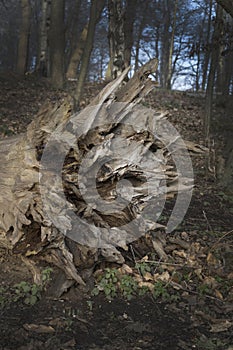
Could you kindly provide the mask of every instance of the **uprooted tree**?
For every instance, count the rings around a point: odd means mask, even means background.
[[[163,136],[161,127],[165,122],[165,112],[155,112],[138,104],[153,88],[155,83],[148,76],[157,69],[157,60],[153,59],[144,66],[125,84],[124,79],[128,72],[129,67],[118,78],[107,85],[90,104],[87,108],[72,117],[72,103],[70,98],[56,105],[44,105],[27,129],[25,133],[0,141],[1,174],[0,187],[0,224],[1,228],[0,243],[22,257],[23,261],[28,264],[33,272],[35,281],[39,281],[40,276],[36,265],[40,259],[56,265],[64,271],[67,279],[85,285],[85,271],[92,271],[94,266],[100,259],[121,264],[129,243],[139,239],[145,232],[154,232],[160,225],[156,223],[156,211],[165,199],[190,190],[192,186],[192,177],[179,174],[170,160],[173,146],[182,153],[185,146],[177,136],[164,131]],[[156,242],[156,235],[151,235],[151,241],[158,254],[163,255],[163,250]],[[118,183],[122,180],[127,181],[126,193],[118,191]],[[192,152],[201,152],[197,145],[186,143],[186,147]],[[95,199],[99,196],[99,200],[95,206]],[[114,150],[115,158],[110,154]],[[150,132],[150,128],[158,133]],[[147,165],[149,170],[145,173]],[[145,210],[145,215],[140,215]]]

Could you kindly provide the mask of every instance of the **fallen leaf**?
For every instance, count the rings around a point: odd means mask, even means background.
[[[146,282],[147,281],[152,281],[153,279],[153,277],[151,273],[147,272],[143,275],[143,276]]]
[[[62,348],[66,349],[64,348],[74,347],[76,344],[76,342],[74,338],[72,338],[72,339],[63,344],[62,347]]]
[[[218,266],[218,261],[215,257],[210,251],[207,256],[207,262],[208,266]]]
[[[216,333],[227,331],[233,324],[233,323],[227,320],[220,320],[216,323],[211,325],[210,333],[211,332]]]
[[[203,281],[204,284],[214,289],[216,288],[218,284],[215,278],[214,278],[210,276],[206,276]]]
[[[170,279],[170,275],[168,271],[163,272],[160,276],[159,274],[158,280],[165,282],[168,282]]]
[[[215,296],[219,299],[223,300],[224,298],[222,294],[219,290],[215,290]]]
[[[183,251],[185,250],[179,250],[181,251],[175,250],[174,249],[173,254],[174,254],[182,258],[187,258],[187,254]]]
[[[139,285],[139,287],[147,287],[150,291],[154,291],[154,284],[149,282],[140,282]]]
[[[39,333],[54,333],[55,331],[55,329],[53,327],[45,325],[31,324],[24,324],[23,327],[25,330],[34,332]]]
[[[126,264],[124,264],[119,268],[119,272],[122,274],[132,274],[133,272],[132,268]]]

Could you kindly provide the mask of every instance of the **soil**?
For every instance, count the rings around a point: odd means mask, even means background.
[[[150,293],[143,296],[136,295],[130,300],[125,299],[120,295],[109,301],[102,292],[97,296],[92,296],[90,292],[79,288],[75,285],[60,298],[51,297],[48,287],[34,305],[26,305],[23,298],[14,299],[16,284],[25,281],[32,284],[31,274],[27,267],[18,256],[4,248],[0,249],[0,333],[0,350],[16,349],[25,350],[55,349],[98,350],[160,350],[164,349],[233,350],[233,342],[233,197],[218,187],[214,169],[206,176],[205,167],[205,155],[193,158],[195,178],[195,187],[191,204],[183,222],[175,231],[165,237],[166,241],[165,250],[173,259],[173,264],[167,266],[160,263],[154,272],[164,276],[164,272],[172,274],[172,278],[156,296]],[[24,79],[11,75],[0,75],[0,87],[1,91],[0,102],[0,137],[4,138],[24,131],[46,99],[53,102],[64,98],[73,87],[73,83],[66,87],[66,91],[56,91],[50,88],[48,82],[29,76]],[[143,102],[147,106],[168,111],[168,118],[179,131],[183,138],[204,145],[202,121],[204,98],[201,94],[193,94],[181,92],[165,92],[158,89],[151,93]],[[86,88],[84,105],[101,89],[101,85],[88,84]],[[166,220],[174,205],[170,201],[164,210],[161,221]],[[215,134],[217,148],[212,152],[221,153],[222,138]],[[225,112],[222,106],[216,105],[214,111],[216,118]],[[49,283],[52,286],[56,273],[55,268]],[[130,266],[130,260],[125,262]]]

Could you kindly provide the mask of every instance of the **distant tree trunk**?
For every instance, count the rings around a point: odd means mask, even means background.
[[[224,50],[223,37],[224,33],[224,12],[226,11],[222,11],[222,14],[221,23],[219,23],[219,28],[218,47],[217,71],[216,86],[216,92],[220,94],[224,93],[223,92],[224,72],[224,58],[221,54]]]
[[[64,16],[65,0],[51,0],[51,22],[49,36],[50,61],[51,71],[51,82],[53,87],[59,89],[63,87],[64,79],[64,61],[65,39]]]
[[[88,26],[87,35],[85,46],[82,56],[81,67],[78,82],[75,93],[74,98],[77,105],[79,104],[82,93],[83,87],[87,73],[91,54],[93,46],[95,31],[97,21],[97,17],[96,17],[98,13],[97,9],[99,10],[101,15],[101,13],[105,4],[105,0],[92,0],[91,4],[90,13],[90,17]]]
[[[227,49],[223,56],[224,63],[223,70],[223,99],[225,106],[225,112],[221,135],[221,136],[225,141],[225,146],[223,154],[224,164],[218,178],[221,186],[223,186],[228,193],[233,194],[233,136],[232,119],[233,101],[232,97],[233,91],[233,40],[232,42],[233,34],[233,16],[230,20],[228,17],[229,33],[229,37]]]
[[[140,3],[139,2],[140,6],[142,5],[141,11],[144,15],[142,17],[137,31],[137,35],[135,45],[135,71],[137,71],[139,67],[139,60],[140,44],[142,37],[142,33],[145,26],[146,21],[146,17],[145,15],[147,11],[149,3],[146,1],[145,0],[142,4]]]
[[[40,77],[41,76],[47,76],[49,71],[48,66],[48,32],[50,23],[49,22],[49,14],[50,6],[51,2],[47,0],[42,0],[41,3],[41,15],[39,33],[39,45],[37,59],[36,71],[39,72]]]
[[[83,0],[75,0],[71,1],[67,1],[66,18],[66,43],[67,41],[66,48],[66,72],[71,57],[79,42],[79,40],[81,33],[77,30],[79,27],[78,23],[79,24],[81,20],[81,7],[83,3]]]
[[[214,31],[212,41],[212,51],[210,68],[206,93],[205,111],[204,126],[205,134],[206,146],[209,146],[210,133],[211,123],[212,101],[213,101],[213,93],[215,81],[215,76],[216,74],[219,57],[219,38],[221,34],[222,28],[222,21],[223,11],[220,5],[217,5],[216,16]]]
[[[114,79],[119,76],[124,69],[125,60],[124,56],[125,52],[125,45],[124,24],[123,7],[122,0],[108,0],[109,20],[109,47],[110,59],[108,67],[106,74],[106,80],[110,80]]]
[[[26,73],[27,67],[28,49],[30,30],[30,17],[31,11],[30,0],[21,0],[22,19],[20,31],[19,36],[18,48],[17,61],[17,73],[21,74],[22,75]]]
[[[225,58],[224,63],[224,74],[223,91],[223,95],[226,96],[230,94],[230,90],[233,85],[233,42],[232,45],[231,52],[229,52]]]
[[[197,54],[197,66],[196,70],[195,83],[195,91],[198,92],[200,88],[199,80],[200,78],[200,62],[201,64],[200,49],[199,52]]]
[[[136,12],[137,2],[137,0],[127,0],[126,2],[125,15],[124,31],[125,39],[125,53],[124,51],[125,67],[126,67],[130,66],[131,62],[131,53],[133,45],[133,38],[134,24]]]
[[[155,57],[159,60],[160,55],[159,52],[160,35],[160,26],[159,24],[156,28],[156,32],[155,36],[156,34],[155,45]]]
[[[174,42],[176,27],[177,16],[178,0],[175,0],[173,15],[172,31],[171,35],[169,51],[168,66],[168,73],[167,77],[166,86],[167,89],[171,89],[171,81],[173,72],[172,67],[173,69],[172,61],[174,46]]]
[[[207,30],[205,48],[206,46],[205,53],[203,66],[202,83],[202,90],[204,91],[206,87],[206,82],[208,73],[208,69],[210,57],[210,36],[211,26],[212,16],[213,4],[213,0],[210,0],[209,7],[208,19]]]
[[[75,79],[77,76],[77,70],[80,64],[81,59],[83,51],[85,46],[87,36],[88,28],[88,24],[90,23],[87,23],[83,29],[80,36],[78,44],[71,57],[69,63],[66,74],[66,78],[69,79]]]
[[[162,54],[161,65],[160,78],[161,86],[166,89],[171,89],[172,67],[172,58],[174,45],[174,41],[176,26],[176,20],[177,12],[178,0],[175,1],[174,6],[172,19],[170,10],[172,5],[170,0],[165,0],[163,3],[164,25],[162,39]],[[172,25],[172,32],[170,32],[170,28]]]
[[[227,41],[225,49],[221,54],[223,61],[223,86],[222,93],[225,97],[226,96],[232,92],[233,82],[233,19],[229,16],[227,16],[225,24],[225,28],[229,29],[228,30],[228,41]]]
[[[89,22],[84,26],[84,27],[82,31],[77,45],[70,59],[66,74],[66,78],[68,79],[72,79],[76,78],[77,74],[77,70],[80,64],[82,56],[85,46],[86,43],[88,30]],[[96,26],[99,21],[100,20],[104,5],[105,5],[105,1],[99,0],[96,5],[95,24]]]

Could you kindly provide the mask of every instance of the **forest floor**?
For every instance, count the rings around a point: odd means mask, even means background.
[[[110,299],[106,298],[104,291],[95,297],[90,293],[82,292],[75,286],[59,299],[52,298],[47,291],[40,291],[32,284],[30,272],[19,257],[1,247],[0,256],[0,350],[18,349],[23,350],[56,350],[60,349],[93,350],[174,350],[178,349],[217,350],[233,350],[233,197],[221,190],[217,185],[214,171],[205,176],[205,155],[193,157],[193,163],[195,178],[195,187],[191,204],[183,221],[175,231],[164,236],[166,253],[170,256],[172,263],[164,264],[153,254],[155,265],[147,263],[149,254],[141,258],[139,267],[142,279],[149,287],[154,286],[153,292],[138,296],[131,284],[125,298],[120,294]],[[32,77],[27,77],[23,80],[11,75],[0,75],[0,137],[4,138],[24,131],[45,100],[54,102],[63,98],[72,86],[63,92],[57,92],[51,89],[45,81],[38,81]],[[204,95],[181,92],[167,92],[156,89],[142,102],[147,106],[168,111],[168,118],[179,131],[183,138],[204,145],[202,119],[204,104]],[[213,111],[216,119],[223,117],[225,113],[233,113],[216,104]],[[86,88],[86,104],[91,95],[95,95],[100,87],[89,84]],[[213,152],[212,159],[220,153],[222,142],[220,138],[216,138],[216,148]],[[170,209],[169,202],[161,217],[161,221],[166,221]],[[125,269],[133,269],[132,265],[126,261]],[[54,282],[52,273],[48,285]],[[28,294],[35,299],[27,299]]]

